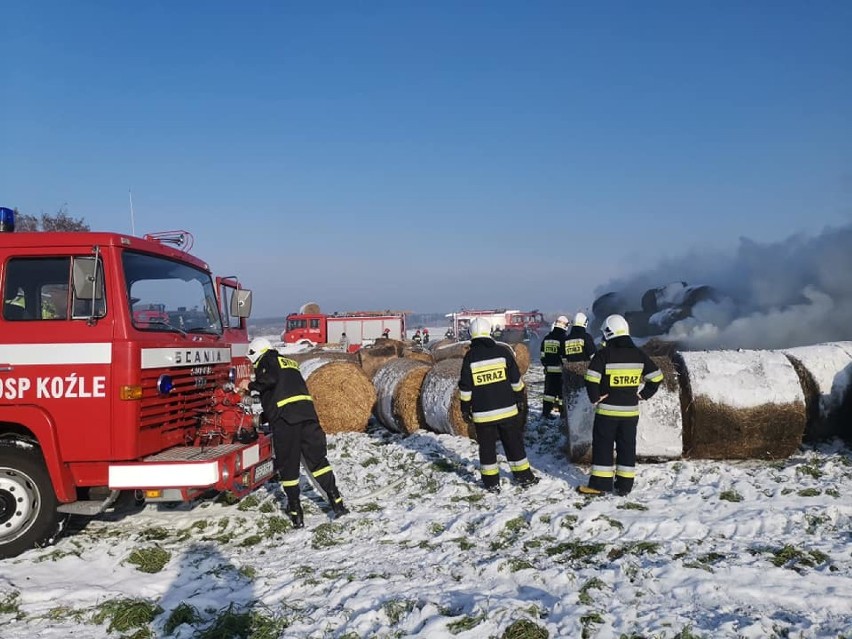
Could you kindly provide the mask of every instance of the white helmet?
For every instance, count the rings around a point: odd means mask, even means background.
[[[615,314],[607,317],[602,327],[602,331],[604,338],[608,341],[616,337],[625,336],[629,336],[629,325],[625,318],[620,315]]]
[[[579,312],[575,314],[573,321],[573,325],[582,327],[586,328],[588,324],[588,318],[583,312]]]
[[[254,339],[250,342],[246,356],[252,364],[255,364],[266,351],[272,348],[271,342],[267,338],[259,337]]]
[[[490,336],[491,324],[489,320],[481,317],[477,317],[470,322],[469,329],[471,338],[488,337]]]
[[[559,327],[564,329],[568,327],[569,321],[567,317],[561,314],[554,323],[554,327]]]

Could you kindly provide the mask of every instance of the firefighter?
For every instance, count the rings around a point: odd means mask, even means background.
[[[381,338],[384,339],[390,339],[390,330],[389,328],[385,328],[382,333]]]
[[[496,343],[490,336],[490,322],[484,318],[476,318],[470,323],[471,347],[464,357],[458,384],[462,415],[467,423],[475,426],[479,450],[480,469],[483,487],[490,492],[500,493],[499,466],[497,462],[496,445],[498,438],[501,442],[511,471],[516,482],[523,486],[533,485],[540,480],[532,472],[526,454],[523,439],[523,419],[527,412],[524,384],[512,350],[508,345]]]
[[[341,333],[340,344],[341,349],[345,352],[349,352],[349,346],[350,342],[345,332]]]
[[[430,340],[428,328],[424,328],[423,331],[422,339],[423,345],[425,345],[429,343],[429,338]]]
[[[325,433],[321,428],[313,402],[297,362],[281,355],[271,345],[268,339],[260,337],[253,340],[249,345],[247,356],[254,369],[254,382],[243,381],[238,389],[242,394],[251,391],[259,393],[263,411],[272,429],[274,451],[280,483],[288,501],[286,511],[295,528],[304,527],[304,516],[300,501],[300,459],[326,495],[335,516],[341,516],[349,513],[337,488],[335,477],[327,457],[327,442]]]
[[[572,323],[571,328],[566,337],[562,358],[565,363],[570,362],[589,361],[597,350],[592,336],[587,332],[588,320],[587,316],[581,312],[575,314]]]
[[[422,339],[421,334],[419,329],[417,329],[412,339],[415,345],[419,345],[418,346],[422,344]]]
[[[629,334],[629,325],[622,315],[609,315],[601,328],[607,344],[592,357],[585,379],[588,396],[595,408],[593,431],[591,475],[587,486],[578,487],[579,492],[589,495],[600,495],[614,491],[619,495],[626,495],[633,489],[635,475],[636,439],[640,400],[646,400],[654,395],[663,379],[663,373],[645,352],[635,346]],[[612,448],[615,447],[615,466]]]
[[[500,326],[496,325],[492,330],[491,333],[491,337],[496,340],[500,340],[502,338],[503,332]]]
[[[563,409],[563,387],[562,382],[563,374],[562,355],[565,351],[566,330],[570,320],[565,316],[559,316],[553,325],[551,330],[543,339],[540,346],[540,361],[545,371],[544,390],[542,398],[542,415],[545,419],[549,419],[553,416],[552,411],[554,407],[561,413]]]

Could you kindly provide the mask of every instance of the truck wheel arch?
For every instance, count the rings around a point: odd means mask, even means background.
[[[67,466],[61,461],[56,426],[47,412],[35,406],[24,405],[22,406],[7,406],[3,408],[0,424],[0,441],[17,440],[28,442],[40,450],[58,501],[65,503],[73,502],[78,498],[73,478]]]

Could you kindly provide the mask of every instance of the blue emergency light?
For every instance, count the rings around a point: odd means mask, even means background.
[[[0,207],[0,232],[14,232],[15,228],[15,210],[5,207]]]

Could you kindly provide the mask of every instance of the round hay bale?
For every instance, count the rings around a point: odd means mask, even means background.
[[[386,361],[374,375],[373,381],[377,394],[375,414],[379,422],[393,432],[409,434],[418,430],[426,425],[421,399],[421,390],[424,379],[430,368],[429,364],[410,358],[399,358]]]
[[[427,350],[420,348],[404,348],[402,356],[403,358],[412,359],[432,365],[434,361],[432,354]]]
[[[529,369],[530,363],[530,354],[528,346],[523,341],[511,344],[507,344],[514,352],[515,359],[523,377]]]
[[[681,392],[678,375],[670,358],[652,356],[652,360],[664,374],[664,380],[653,397],[640,403],[640,414],[637,430],[636,454],[639,459],[668,459],[681,457],[683,452],[683,420],[681,406]],[[571,461],[577,463],[591,463],[592,434],[594,419],[594,406],[589,402],[584,378],[589,362],[572,362],[565,365],[563,372],[563,393],[566,410],[562,422],[562,429],[567,441],[566,452]]]
[[[456,342],[452,341],[438,348],[431,349],[431,353],[436,363],[446,359],[450,359],[463,358],[464,356],[470,348],[470,341]]]
[[[320,306],[314,302],[309,302],[300,306],[299,314],[321,314]]]
[[[428,347],[431,352],[438,348],[451,344],[456,343],[456,339],[450,339],[445,338],[429,343]]]
[[[776,459],[790,456],[800,446],[807,421],[804,395],[797,373],[787,357],[782,352],[749,350],[700,352],[678,352],[674,359],[685,394],[683,425],[683,448],[685,457],[699,459],[746,459],[751,458]]]
[[[313,400],[322,428],[326,433],[353,432],[365,432],[376,400],[376,391],[371,381],[356,363],[347,361],[322,358],[313,358],[302,362],[300,367]]]
[[[356,354],[358,360],[362,369],[369,378],[372,378],[382,365],[389,360],[401,357],[404,350],[404,346],[403,342],[391,339],[378,339],[374,344],[360,349]]]
[[[281,353],[286,357],[294,360],[300,363],[304,362],[310,359],[314,359],[318,358],[328,360],[335,360],[346,361],[354,363],[358,363],[358,358],[357,353],[350,353],[339,350],[329,350],[321,347],[317,347],[303,352],[285,353]]]
[[[781,350],[787,356],[799,377],[805,399],[807,419],[804,437],[809,440],[821,439],[840,435],[849,420],[849,415],[844,415],[841,410],[844,398],[852,382],[852,342],[836,342]]]
[[[458,385],[462,364],[462,358],[452,358],[439,361],[431,368],[424,378],[421,390],[421,400],[427,426],[434,432],[466,436],[475,439],[475,429],[467,425],[462,418],[459,398]]]

